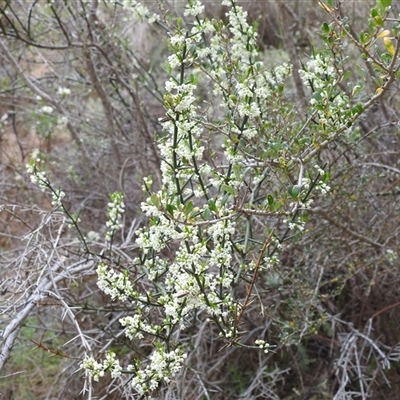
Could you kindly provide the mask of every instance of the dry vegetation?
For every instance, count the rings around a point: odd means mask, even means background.
[[[0,317],[2,336],[0,399],[67,399],[90,398],[88,393],[80,394],[85,381],[77,369],[84,349],[99,354],[118,347],[122,359],[129,360],[138,349],[144,353],[149,350],[129,341],[121,334],[120,317],[130,312],[122,304],[114,303],[96,287],[96,257],[118,260],[116,264],[129,270],[136,251],[134,231],[145,222],[140,210],[142,178],[151,174],[158,186],[160,159],[154,139],[162,133],[158,118],[163,117],[163,84],[166,74],[161,65],[168,51],[162,31],[124,20],[120,10],[102,2],[53,2],[45,9],[46,2],[0,1],[0,152]],[[331,193],[307,215],[306,234],[292,237],[285,245],[279,266],[259,277],[255,302],[248,307],[242,323],[245,344],[261,336],[276,347],[269,354],[233,347],[223,348],[215,328],[205,323],[179,339],[193,344],[186,368],[175,387],[162,387],[155,397],[162,399],[368,399],[397,399],[400,392],[400,266],[398,256],[400,233],[400,155],[398,82],[394,82],[389,91],[359,120],[351,138],[338,139],[319,154],[320,164],[326,164],[331,174]],[[318,28],[330,17],[313,1],[241,2],[249,11],[250,19],[258,23],[260,45],[265,61],[273,63],[277,58],[288,59],[295,67],[287,97],[295,99],[295,107],[304,110],[308,94],[296,72],[315,47],[322,46]],[[33,186],[25,172],[25,164],[34,148],[41,149],[52,183],[65,191],[68,211],[81,217],[80,231],[70,227],[64,213],[52,210],[48,195]],[[125,223],[111,251],[103,243],[108,193],[122,190],[126,199]],[[106,380],[93,386],[92,398],[107,399],[134,398],[124,380]],[[370,2],[352,0],[344,3],[342,13],[354,21],[354,32],[368,17]],[[374,92],[375,87],[370,75],[361,76],[362,60],[349,53],[355,60],[351,79],[360,79]],[[224,16],[224,8],[207,2],[206,14]],[[164,3],[165,9],[180,9],[173,1]],[[64,95],[58,88],[69,88],[72,94]],[[53,107],[50,114],[42,110],[44,106]],[[265,306],[261,315],[258,300]]]

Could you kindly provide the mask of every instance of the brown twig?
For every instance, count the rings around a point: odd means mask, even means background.
[[[400,305],[400,301],[393,304],[383,308],[384,309],[379,310],[372,315],[370,319],[372,319],[387,311]]]
[[[43,349],[51,354],[56,356],[60,356],[66,358],[71,358],[66,354],[61,351],[62,350],[56,349],[58,350],[53,350],[48,347],[41,342],[39,343],[31,339],[28,339],[37,346],[35,347]]]

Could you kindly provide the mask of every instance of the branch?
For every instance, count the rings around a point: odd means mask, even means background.
[[[58,282],[65,279],[65,274],[62,273],[62,269],[63,265],[59,262],[50,268],[49,272],[46,277],[42,279],[23,307],[14,317],[4,330],[1,336],[2,347],[0,353],[0,370],[3,368],[6,362],[9,357],[15,341],[22,326],[25,320],[31,313],[38,303],[42,300],[44,296],[48,296],[51,289],[55,287]],[[81,272],[92,267],[94,265],[94,261],[89,261],[84,264],[78,263],[73,266],[69,267],[69,272]]]
[[[311,212],[316,213],[320,215],[326,220],[332,224],[338,227],[347,233],[351,236],[361,241],[369,244],[376,248],[380,249],[384,248],[384,245],[374,241],[371,239],[356,232],[347,226],[335,220],[331,217],[330,217],[326,211],[320,208],[313,208],[315,209],[310,209]]]

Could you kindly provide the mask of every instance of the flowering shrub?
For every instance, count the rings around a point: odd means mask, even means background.
[[[183,367],[190,349],[190,342],[181,343],[179,338],[202,321],[215,325],[224,346],[259,348],[267,353],[271,346],[263,337],[253,337],[251,343],[243,339],[243,320],[247,309],[254,300],[258,280],[266,278],[280,264],[280,254],[286,242],[305,233],[308,213],[315,203],[321,203],[330,190],[329,166],[317,156],[339,137],[351,138],[356,120],[382,96],[396,77],[399,42],[383,29],[389,10],[389,2],[385,1],[377,8],[368,32],[358,39],[352,36],[345,19],[339,19],[331,0],[322,6],[333,21],[322,26],[323,50],[314,53],[298,73],[310,95],[305,116],[295,106],[289,97],[292,67],[288,62],[268,69],[262,62],[258,51],[256,28],[247,22],[247,13],[233,0],[223,0],[221,4],[228,7],[225,21],[203,17],[204,6],[200,1],[188,0],[182,19],[167,23],[170,53],[165,66],[170,78],[165,82],[164,107],[166,117],[160,119],[161,129],[157,139],[161,161],[161,188],[154,188],[151,177],[144,179],[144,189],[148,197],[141,207],[149,223],[136,232],[136,243],[139,248],[139,256],[124,270],[111,258],[100,260],[97,270],[99,288],[113,300],[126,303],[133,312],[118,321],[128,339],[146,341],[152,349],[149,353],[122,367],[115,353],[110,351],[102,363],[88,353],[80,366],[96,381],[109,371],[114,379],[124,373],[133,375],[130,384],[139,395],[147,396],[163,382],[168,384]],[[358,83],[343,90],[348,70],[345,37],[384,75],[375,91],[362,90]],[[122,193],[114,192],[109,203],[106,236],[112,246],[115,233],[122,227],[121,217],[125,209]],[[127,0],[120,5],[133,13],[134,17],[158,25],[162,19],[139,2]],[[51,189],[53,205],[62,208],[63,191],[53,191],[46,177],[32,161],[27,168],[40,187]],[[284,343],[297,333],[293,322],[281,336]],[[69,95],[68,89],[61,88],[58,93],[63,96]],[[41,111],[50,115],[53,110],[44,106]],[[383,48],[378,41],[383,38],[384,53],[375,50]]]

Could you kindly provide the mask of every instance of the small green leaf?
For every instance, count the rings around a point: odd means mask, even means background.
[[[378,72],[382,72],[382,68],[379,64],[375,63],[371,63],[371,64],[374,69],[374,71]]]
[[[276,211],[280,209],[283,205],[284,204],[282,200],[278,200],[274,205],[274,210]]]
[[[237,98],[235,95],[230,95],[229,97],[231,101],[235,104],[237,104],[238,99]]]
[[[377,16],[375,17],[374,18],[374,19],[376,26],[383,26],[384,22],[381,16]]]
[[[263,64],[260,62],[256,62],[255,64],[255,68],[258,72],[259,71],[262,69]]]
[[[211,212],[209,208],[205,208],[203,214],[203,219],[205,220],[209,220],[211,215]]]
[[[363,109],[363,105],[360,103],[359,103],[353,107],[352,110],[353,115],[360,114],[362,113]]]
[[[322,25],[321,29],[323,32],[328,33],[330,32],[330,28],[328,24],[326,22]]]
[[[187,217],[193,209],[194,207],[193,201],[190,200],[188,203],[187,202],[184,209],[184,213]]]
[[[392,28],[394,36],[397,36],[399,32],[400,28],[400,24],[398,22],[394,22],[396,23],[393,23]]]
[[[224,184],[223,186],[222,184],[222,189],[226,191],[225,192],[233,196],[237,195],[236,194],[236,193],[235,189],[228,185]]]
[[[300,192],[300,188],[301,189],[299,185],[294,185],[293,187],[289,187],[288,190],[288,192],[293,199],[297,199],[298,196]]]
[[[322,97],[320,93],[318,92],[314,92],[313,94],[313,98],[317,101],[319,102],[322,101]]]
[[[210,199],[207,203],[209,208],[211,211],[216,212],[217,210],[216,205],[214,201]]]
[[[175,208],[172,204],[168,204],[166,207],[168,213],[172,216],[173,216]]]
[[[159,202],[159,198],[156,196],[158,195],[152,194],[150,198],[151,203],[156,207],[158,208],[160,203]]]
[[[322,179],[323,182],[326,183],[330,180],[330,173],[329,171],[325,171],[323,176]]]
[[[272,195],[268,195],[267,198],[269,207],[272,208],[274,204],[274,197],[273,199]]]
[[[344,81],[350,78],[351,76],[351,71],[346,71],[343,76],[342,80]]]
[[[387,7],[391,6],[392,2],[392,0],[380,0],[382,6],[386,8]]]
[[[360,41],[364,46],[370,39],[370,35],[368,33],[364,32],[360,34]]]
[[[192,84],[196,84],[198,81],[197,77],[193,74],[191,74],[190,77],[190,83]]]
[[[378,10],[377,8],[372,8],[371,11],[371,17],[374,18],[379,15]]]

